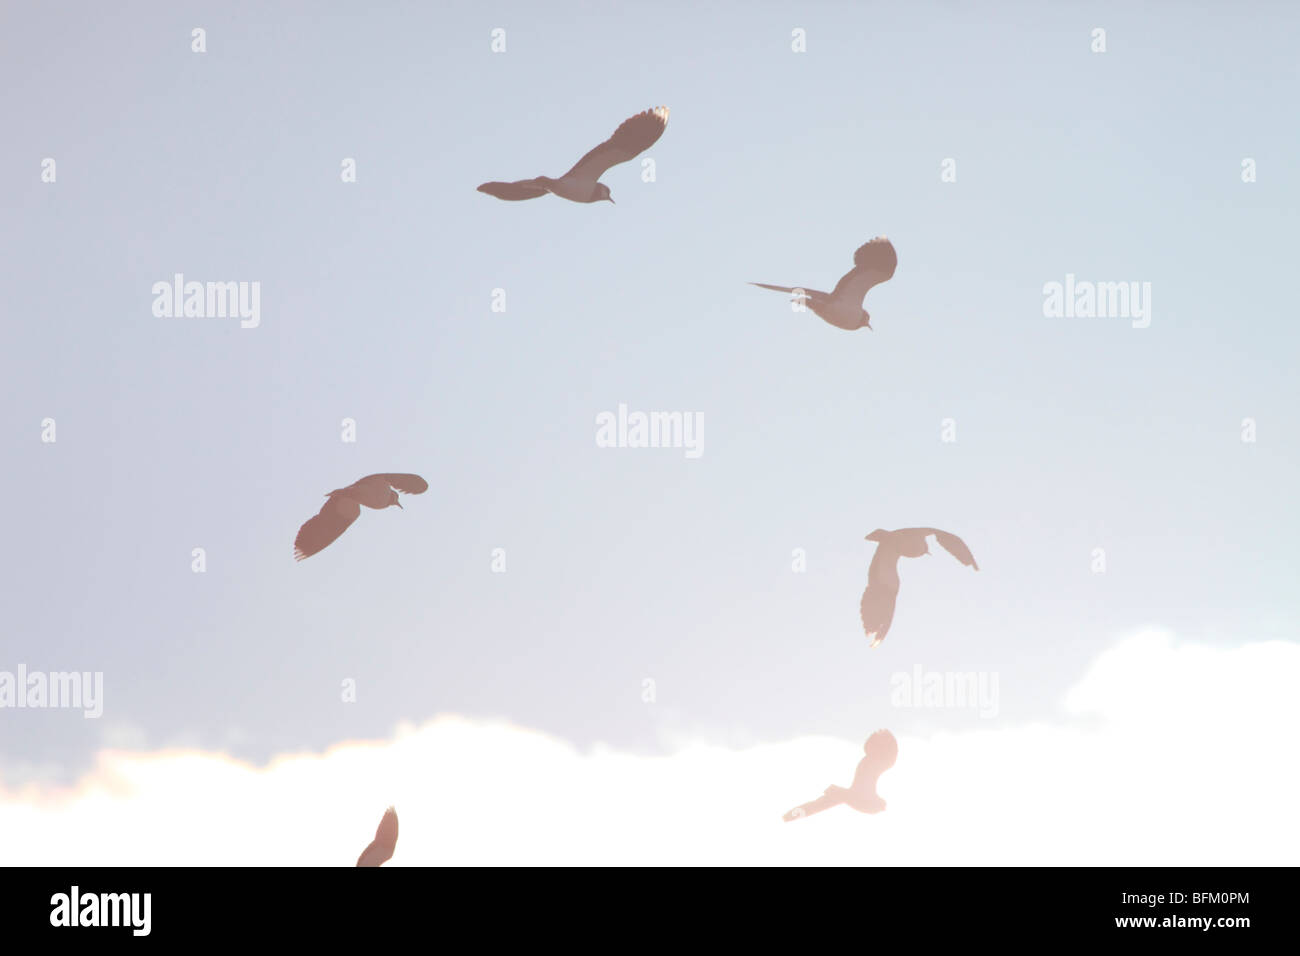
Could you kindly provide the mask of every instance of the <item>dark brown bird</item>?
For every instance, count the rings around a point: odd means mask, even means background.
[[[865,296],[871,288],[891,278],[897,268],[897,254],[891,242],[884,236],[872,239],[857,249],[854,255],[855,267],[841,278],[831,293],[797,287],[785,287],[760,283],[749,283],[762,288],[789,293],[829,324],[844,330],[854,330],[864,327],[871,329],[869,313],[863,308]]]
[[[926,538],[933,534],[940,545],[964,565],[980,570],[970,550],[958,536],[934,528],[908,528],[894,531],[876,530],[866,536],[866,540],[877,542],[878,546],[869,567],[867,586],[862,596],[860,610],[863,626],[867,636],[873,639],[870,646],[874,648],[882,642],[890,629],[900,582],[897,565],[900,557],[918,557],[930,553]]]
[[[366,847],[356,862],[356,867],[379,867],[393,856],[398,835],[398,820],[394,807],[390,806],[385,812],[377,829],[374,840]]]
[[[302,525],[297,534],[294,546],[294,558],[299,561],[317,553],[337,539],[358,517],[361,505],[378,510],[394,505],[401,508],[397,493],[419,494],[428,490],[428,483],[417,474],[383,473],[367,476],[349,486],[327,493],[327,500],[318,514]]]
[[[871,734],[864,744],[865,757],[858,764],[851,787],[845,788],[834,785],[827,788],[822,796],[785,813],[783,819],[788,822],[843,804],[863,813],[877,813],[886,810],[886,801],[876,793],[877,778],[896,763],[898,751],[897,741],[890,731],[883,729]]]
[[[622,123],[610,138],[591,150],[558,180],[543,176],[512,182],[487,182],[476,188],[480,191],[500,199],[512,201],[532,199],[551,193],[574,202],[589,203],[606,200],[613,202],[609,187],[597,180],[612,166],[628,161],[653,145],[665,131],[670,109],[662,106],[635,115]]]

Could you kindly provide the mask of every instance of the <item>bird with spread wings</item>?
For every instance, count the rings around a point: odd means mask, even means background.
[[[866,536],[866,540],[877,542],[877,548],[868,570],[868,584],[862,596],[860,608],[861,619],[866,635],[872,639],[871,648],[876,647],[884,640],[891,626],[899,585],[898,562],[901,557],[918,557],[930,553],[927,538],[933,535],[940,545],[964,565],[980,570],[971,552],[959,536],[934,528],[907,528],[894,531],[878,529]]]
[[[477,187],[479,191],[503,200],[516,201],[538,198],[549,193],[579,203],[613,201],[609,188],[598,180],[611,167],[629,161],[656,143],[665,131],[670,109],[662,106],[641,112],[624,121],[609,139],[589,151],[566,173],[558,179],[543,176],[511,182],[488,182]]]
[[[891,278],[897,268],[897,254],[888,237],[880,236],[870,240],[855,251],[853,268],[840,279],[831,293],[797,287],[788,287],[759,283],[749,283],[761,288],[793,294],[795,301],[810,309],[830,325],[849,331],[864,327],[871,329],[869,313],[863,308],[865,297],[873,287]]]
[[[301,560],[317,553],[337,539],[358,518],[361,505],[378,510],[394,505],[402,509],[397,493],[420,494],[428,489],[428,482],[417,474],[380,473],[367,476],[348,486],[327,493],[327,499],[318,514],[302,525],[297,534],[294,545],[295,560]]]
[[[877,779],[895,764],[898,753],[898,742],[889,730],[883,729],[872,733],[864,744],[864,756],[855,771],[853,782],[848,789],[834,785],[827,788],[821,797],[788,811],[783,818],[787,823],[843,804],[863,813],[878,813],[886,809],[886,801],[876,793]]]

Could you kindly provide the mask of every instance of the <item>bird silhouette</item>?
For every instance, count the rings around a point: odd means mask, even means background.
[[[867,636],[873,639],[870,646],[874,648],[884,640],[891,626],[900,581],[897,566],[900,557],[918,557],[930,553],[926,538],[933,534],[940,545],[964,565],[980,570],[971,552],[964,542],[957,536],[934,528],[908,528],[894,531],[876,530],[866,536],[866,540],[874,541],[878,545],[868,570],[868,583],[862,597],[860,610],[863,626]]]
[[[588,203],[606,200],[613,202],[609,188],[598,180],[609,168],[632,159],[655,143],[665,131],[670,109],[662,106],[635,115],[624,121],[609,139],[592,149],[558,180],[543,176],[512,182],[487,182],[476,189],[503,200],[516,201],[536,198],[550,193],[575,202]]]
[[[398,819],[394,807],[390,806],[385,812],[376,831],[374,840],[363,850],[356,863],[356,867],[379,867],[393,856],[398,835]]]
[[[825,790],[823,796],[788,811],[782,818],[788,822],[843,804],[863,813],[877,813],[886,810],[886,801],[876,793],[876,786],[879,776],[894,765],[898,754],[897,740],[888,729],[881,729],[870,735],[864,745],[864,758],[858,763],[851,786],[847,788],[832,785]]]
[[[427,490],[428,484],[420,475],[380,473],[365,477],[349,486],[327,493],[327,500],[318,514],[302,525],[297,534],[294,546],[294,559],[300,561],[319,552],[338,538],[358,517],[361,505],[378,510],[394,505],[402,507],[398,497],[398,491],[411,494],[420,494]]]
[[[795,294],[795,298],[832,326],[849,331],[865,327],[871,330],[870,315],[863,307],[865,297],[870,289],[892,277],[897,267],[897,254],[891,242],[885,236],[872,239],[857,249],[854,255],[854,268],[841,278],[831,293],[797,287],[786,287],[761,283],[749,283],[761,288]]]

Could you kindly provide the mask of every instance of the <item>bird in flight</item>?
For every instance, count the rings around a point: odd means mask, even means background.
[[[933,535],[940,545],[964,565],[980,570],[971,552],[960,537],[934,528],[909,528],[892,531],[878,529],[866,536],[866,540],[875,541],[878,546],[868,569],[868,583],[861,600],[861,618],[866,635],[872,639],[871,648],[876,647],[883,641],[891,625],[899,586],[898,561],[900,557],[918,557],[930,553],[927,541],[928,536]]]
[[[609,188],[597,180],[611,167],[630,160],[654,144],[665,131],[670,109],[662,106],[641,112],[624,121],[609,139],[592,149],[558,180],[543,176],[512,182],[490,182],[479,185],[478,190],[503,200],[516,201],[536,198],[550,193],[575,202],[588,203],[606,200],[613,202]]]
[[[854,255],[854,268],[841,278],[831,293],[794,287],[787,287],[758,283],[749,283],[761,288],[788,293],[832,326],[849,331],[864,327],[871,329],[870,315],[863,307],[865,297],[871,288],[891,278],[897,266],[897,254],[891,242],[884,236],[872,239],[857,249]]]
[[[375,838],[360,855],[356,863],[356,867],[379,867],[393,856],[398,835],[398,819],[394,807],[390,806],[385,812],[376,831]]]
[[[876,793],[877,778],[895,764],[898,752],[897,740],[888,729],[882,729],[871,734],[864,744],[864,758],[858,763],[851,787],[845,788],[834,785],[827,788],[822,796],[787,812],[782,819],[787,822],[820,812],[841,804],[846,804],[855,810],[865,813],[877,813],[886,810],[886,801]]]
[[[300,561],[319,552],[338,538],[358,517],[361,505],[378,510],[394,505],[402,508],[397,492],[420,494],[428,489],[428,482],[417,474],[380,474],[369,475],[349,486],[327,493],[327,500],[319,513],[302,525],[297,534],[294,546],[294,558]]]

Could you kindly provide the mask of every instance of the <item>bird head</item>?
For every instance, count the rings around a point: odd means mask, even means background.
[[[605,200],[614,203],[608,186],[598,182],[595,187],[594,201],[600,201]]]
[[[870,324],[870,315],[864,308],[861,312],[861,326],[873,330]]]
[[[872,733],[865,742],[863,749],[866,756],[876,757],[885,769],[893,765],[897,758],[898,748],[897,740],[889,730],[882,728]]]
[[[883,543],[888,532],[882,529],[877,529],[865,536],[865,540],[872,541],[878,543]]]

